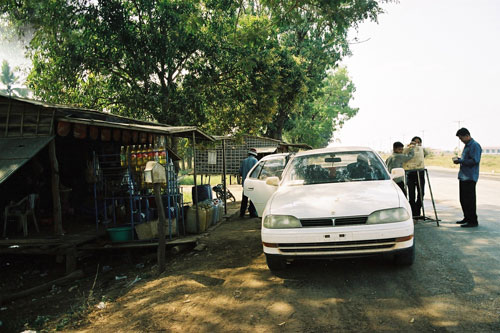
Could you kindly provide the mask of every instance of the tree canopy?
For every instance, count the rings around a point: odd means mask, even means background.
[[[3,0],[0,9],[20,31],[29,31],[33,37],[29,44],[29,53],[33,66],[28,78],[28,84],[36,96],[49,102],[72,104],[175,125],[197,125],[213,134],[241,133],[261,135],[319,146],[325,145],[335,129],[357,111],[348,107],[354,88],[345,70],[331,71],[343,57],[349,54],[347,31],[364,20],[375,20],[382,11],[380,5],[385,0],[250,0],[53,0],[49,1],[27,0]]]

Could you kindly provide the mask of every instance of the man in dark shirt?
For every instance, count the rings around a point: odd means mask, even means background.
[[[457,131],[456,135],[465,145],[462,154],[460,158],[454,157],[452,161],[456,164],[460,164],[460,170],[458,175],[459,183],[460,201],[465,219],[456,222],[461,225],[461,227],[478,227],[478,221],[476,211],[476,185],[479,175],[479,168],[482,150],[481,146],[470,136],[470,132],[465,128],[462,128]]]

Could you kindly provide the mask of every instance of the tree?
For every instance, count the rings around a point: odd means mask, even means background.
[[[287,142],[294,143],[305,143],[317,148],[327,146],[333,136],[335,130],[343,125],[345,121],[356,115],[358,108],[353,108],[348,105],[355,90],[354,84],[350,81],[346,68],[340,68],[335,71],[330,70],[327,76],[323,81],[321,87],[313,100],[305,105],[300,112],[293,115],[290,119],[284,132],[284,138]]]
[[[297,88],[292,96],[283,95],[279,103],[280,107],[273,119],[272,126],[268,127],[266,132],[267,136],[279,139],[283,136],[283,130],[291,126],[290,121],[292,117],[297,118],[297,114],[303,113],[303,108],[307,108],[310,101],[321,86],[328,69],[336,66],[337,62],[345,56],[350,54],[349,45],[347,37],[348,30],[352,27],[356,28],[359,22],[369,19],[375,21],[382,10],[378,4],[385,1],[363,0],[326,1],[294,0],[287,1],[269,0],[269,6],[273,15],[273,19],[280,28],[283,44],[293,55],[301,69],[304,79],[301,86]]]
[[[15,87],[15,85],[20,83],[20,79],[11,69],[9,63],[5,60],[3,60],[1,69],[0,78],[0,82],[7,88],[3,89],[0,89],[0,91],[10,96],[14,95],[23,97],[27,97],[29,93],[29,89],[22,87]]]
[[[347,30],[363,20],[376,18],[380,11],[379,0],[349,0],[329,1],[307,0],[257,0],[253,1],[221,0],[57,0],[48,1],[28,0],[4,0],[0,5],[0,13],[7,13],[9,18],[20,30],[27,29],[33,34],[29,47],[33,67],[28,78],[28,83],[38,97],[50,102],[72,104],[175,125],[197,125],[215,134],[237,133],[262,134],[281,139],[284,129],[299,121],[300,115],[306,115],[326,75],[326,69],[334,66],[348,51]]]

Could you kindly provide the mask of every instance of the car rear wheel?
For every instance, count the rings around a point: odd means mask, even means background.
[[[272,271],[284,270],[286,267],[286,261],[282,257],[278,255],[266,254],[266,261],[269,268]]]
[[[415,259],[415,241],[412,246],[412,247],[409,248],[401,251],[396,254],[395,253],[394,260],[397,265],[404,266],[409,266],[413,264]]]

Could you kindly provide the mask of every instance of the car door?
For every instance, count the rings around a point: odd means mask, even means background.
[[[262,216],[265,207],[270,196],[276,191],[277,187],[265,184],[268,177],[275,176],[281,179],[281,175],[288,161],[290,154],[286,153],[287,154],[277,154],[269,155],[261,159],[249,172],[244,184],[244,193],[253,203],[257,211],[259,217]]]

